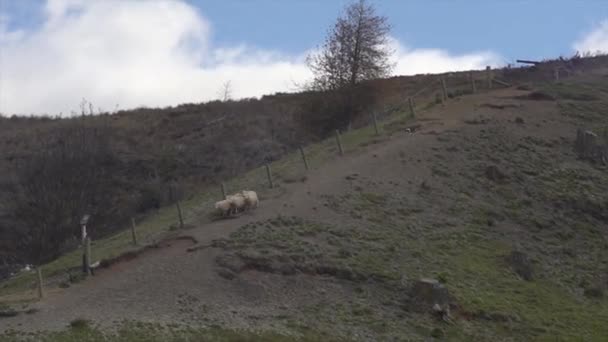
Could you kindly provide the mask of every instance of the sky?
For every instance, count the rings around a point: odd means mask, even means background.
[[[222,97],[222,87],[229,81],[232,98],[257,97],[265,94],[294,91],[311,77],[304,58],[321,45],[329,29],[349,0],[0,0],[0,114],[65,115],[79,111],[83,98],[102,111],[140,107],[161,107],[214,100]],[[392,23],[391,46],[395,52],[393,75],[405,75],[497,67],[523,59],[539,59],[573,55],[576,51],[587,52],[608,51],[608,0],[368,0]]]

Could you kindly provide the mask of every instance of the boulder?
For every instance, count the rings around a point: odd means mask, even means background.
[[[576,140],[574,146],[576,152],[580,158],[605,165],[608,163],[608,145],[607,141],[601,142],[601,138],[593,132],[588,130],[584,131],[578,128]],[[608,137],[604,136],[604,140],[608,140]]]

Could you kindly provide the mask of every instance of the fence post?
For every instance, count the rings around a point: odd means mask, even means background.
[[[446,77],[441,77],[441,81],[443,96],[443,100],[444,102],[447,101],[448,97],[448,92],[446,83],[445,78]]]
[[[409,106],[411,117],[415,117],[416,116],[415,109],[414,101],[412,97],[408,98]]]
[[[136,228],[135,219],[133,218],[131,218],[131,228],[132,242],[135,247],[138,243],[137,242]]]
[[[224,201],[225,200],[227,196],[226,193],[226,188],[224,183],[222,181],[221,184],[221,190]]]
[[[554,81],[557,82],[559,81],[559,76],[560,78],[559,72],[559,68],[555,68],[554,71]]]
[[[182,212],[180,202],[178,197],[174,190],[174,186],[172,183],[169,187],[170,198],[171,200],[175,200],[176,207],[178,215],[179,223],[179,228],[182,229],[184,228],[184,225]]]
[[[91,263],[91,242],[90,237],[85,238],[84,250],[85,248],[84,255],[84,267],[85,273],[89,276],[93,275],[92,274],[90,267]]]
[[[176,202],[176,206],[178,214],[179,221],[180,227],[180,229],[184,229],[184,223],[183,218],[182,211],[179,199],[177,199]]]
[[[474,74],[472,70],[469,75],[471,84],[471,89],[473,94],[477,93],[476,92],[476,85],[474,77]]]
[[[304,150],[302,146],[299,147],[299,148],[304,165],[305,169],[305,170],[309,170],[309,166],[308,163]]]
[[[491,66],[486,66],[486,73],[488,89],[492,89],[492,73]]]
[[[374,111],[372,114],[373,123],[375,132],[375,135],[379,135],[379,130],[378,125],[376,112]]]
[[[40,299],[44,298],[43,283],[42,272],[40,266],[38,266],[37,269],[37,280],[38,298]]]
[[[335,132],[336,136],[336,140],[338,147],[340,156],[344,154],[342,144],[339,130],[336,130]]]
[[[271,189],[274,188],[273,180],[272,175],[271,168],[269,164],[266,164],[265,166],[268,180],[269,184],[269,186]]]

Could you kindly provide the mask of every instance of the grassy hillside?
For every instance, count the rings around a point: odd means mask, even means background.
[[[608,338],[608,306],[604,294],[608,285],[608,177],[606,167],[578,159],[572,150],[575,128],[582,127],[600,132],[608,126],[605,114],[608,97],[606,77],[599,76],[549,85],[539,85],[537,90],[557,99],[544,104],[512,101],[514,110],[475,108],[481,119],[465,121],[465,125],[439,133],[421,154],[405,149],[398,153],[400,160],[389,162],[386,158],[373,179],[362,176],[355,169],[350,176],[350,190],[325,196],[325,205],[339,215],[339,219],[323,221],[310,217],[283,217],[247,224],[219,244],[228,258],[218,264],[233,271],[250,269],[281,274],[306,273],[332,276],[351,282],[356,295],[345,303],[321,303],[308,308],[299,318],[303,324],[326,332],[341,326],[344,331],[362,330],[388,340],[399,337],[419,338],[440,334],[455,340],[572,340],[601,341]],[[410,300],[407,289],[415,280],[431,276],[443,282],[454,297],[452,310],[457,323],[450,325],[437,324],[430,315],[419,314]],[[509,261],[513,251],[524,253],[530,260],[531,276],[517,274],[518,267]],[[498,178],[487,172],[489,166],[498,170]]]
[[[416,119],[408,117],[408,109],[401,107],[382,123],[379,137],[369,125],[342,135],[346,155],[339,160],[333,137],[305,147],[312,170],[305,173],[298,152],[289,152],[271,164],[277,187],[268,190],[264,168],[256,168],[227,182],[228,191],[245,188],[257,189],[268,209],[222,224],[229,228],[221,238],[208,238],[214,223],[207,213],[220,193],[216,184],[188,197],[183,204],[189,230],[166,232],[176,221],[175,208],[166,206],[137,225],[144,244],[168,236],[191,235],[207,247],[185,255],[196,262],[208,262],[215,275],[204,280],[223,289],[219,297],[239,296],[228,289],[232,286],[265,281],[293,286],[289,293],[272,292],[268,303],[208,308],[187,302],[176,306],[189,314],[174,324],[122,323],[112,339],[124,341],[147,340],[280,340],[425,340],[432,337],[458,341],[536,340],[601,341],[608,339],[608,304],[605,293],[608,287],[608,180],[606,165],[579,158],[574,149],[577,127],[595,131],[601,144],[608,143],[602,135],[608,126],[608,80],[603,69],[597,67],[557,83],[527,78],[525,86],[454,98],[444,107],[433,104],[431,95]],[[436,278],[450,291],[450,323],[443,322],[410,290],[419,278]],[[1,339],[44,338],[49,341],[80,340],[100,341],[109,333],[105,326],[95,327],[74,327],[62,332],[30,335],[8,331]],[[132,249],[127,232],[94,243],[95,258],[111,258]],[[3,301],[33,298],[33,275],[26,274],[2,285]],[[65,268],[78,267],[80,255],[77,251],[43,267],[45,274],[61,279]],[[503,71],[517,81],[526,70]],[[244,325],[268,332],[256,333],[236,329]],[[304,289],[294,285],[296,279],[312,285]],[[468,85],[463,73],[462,90]],[[198,279],[189,286],[201,286]],[[32,291],[23,295],[24,286]]]
[[[72,119],[50,118],[0,117],[0,205],[0,240],[11,242],[2,245],[0,264],[10,264],[27,262],[36,263],[28,254],[22,235],[33,225],[17,213],[22,200],[23,168],[41,153],[61,140],[62,132],[74,125],[81,125],[90,130],[102,130],[109,141],[113,160],[107,165],[104,194],[113,206],[93,207],[85,211],[93,214],[91,234],[96,239],[124,229],[128,226],[132,217],[140,219],[161,207],[172,203],[169,193],[169,184],[176,183],[180,194],[191,195],[197,192],[192,190],[234,177],[271,161],[278,160],[301,145],[307,145],[327,137],[319,127],[309,125],[332,114],[331,104],[323,104],[324,94],[301,93],[297,94],[278,94],[260,99],[180,105],[176,107],[160,109],[141,108],[109,114],[90,115],[87,105],[81,110],[89,115]],[[440,93],[437,75],[420,75],[409,77],[397,77],[373,81],[366,85],[366,97],[363,114],[354,119],[353,128],[369,125],[371,112],[376,112],[380,120],[407,109],[407,98],[413,96],[420,107],[432,102]],[[603,65],[605,57],[552,61],[531,68],[494,70],[494,76],[508,82],[546,81],[552,79],[554,67],[560,67],[564,74],[595,70]],[[452,96],[470,92],[469,72],[444,74]],[[485,71],[475,71],[474,76],[481,91],[485,88]],[[79,217],[63,224],[77,234]],[[71,251],[75,246],[68,240],[59,252]],[[0,279],[7,272],[0,271]],[[83,215],[82,209],[78,214],[70,217]]]
[[[175,206],[167,206],[136,223],[139,246],[132,246],[131,231],[127,230],[103,239],[93,240],[93,260],[109,260],[126,253],[139,250],[144,246],[157,243],[161,239],[179,235],[180,231],[175,231],[178,225],[177,212]],[[262,198],[280,195],[284,191],[281,186],[304,180],[306,173],[303,168],[300,151],[288,154],[283,158],[270,164],[277,189],[269,189],[265,168],[260,166],[244,174],[225,181],[225,186],[228,192],[233,192],[239,189],[249,188],[256,189]],[[221,198],[221,190],[219,184],[213,184],[200,192],[192,194],[181,202],[184,212],[185,224],[190,227],[199,226],[211,222],[210,213],[214,203]],[[305,151],[311,170],[317,169],[335,156],[337,149],[334,138],[306,146]],[[42,267],[46,276],[64,280],[66,271],[76,269],[81,265],[82,251],[78,249]],[[33,272],[18,275],[0,286],[0,294],[11,294],[20,293],[25,289],[29,289],[26,298],[35,298],[35,278]],[[377,141],[373,128],[368,126],[342,134],[342,143],[345,150],[355,150],[359,145]],[[390,134],[393,130],[410,125],[413,121],[409,112],[399,112],[389,120],[381,124],[381,129]]]
[[[24,168],[46,150],[58,146],[66,131],[78,127],[91,131],[102,130],[113,158],[112,162],[107,164],[105,194],[111,198],[112,208],[91,207],[88,213],[93,214],[90,230],[94,240],[128,227],[131,217],[141,219],[163,206],[173,204],[169,194],[169,186],[174,183],[180,195],[193,195],[199,191],[192,191],[236,176],[282,157],[296,150],[298,146],[311,144],[326,137],[307,126],[308,117],[328,115],[323,108],[309,107],[310,103],[322,98],[322,94],[302,93],[267,96],[259,100],[247,99],[239,101],[215,102],[200,104],[186,104],[171,108],[157,109],[142,108],[109,114],[90,115],[86,109],[87,115],[74,118],[50,118],[0,117],[0,231],[1,241],[9,241],[0,252],[0,264],[31,261],[21,252],[29,250],[21,244],[24,239],[17,233],[31,228],[17,213],[18,202],[21,198]],[[421,103],[434,96],[437,88],[429,89],[428,85],[437,80],[430,75],[374,81],[368,88],[372,94],[366,106],[367,110],[377,112],[380,120],[402,109],[405,95],[417,92]],[[369,125],[367,113],[354,122],[354,128]],[[79,217],[75,217],[65,229],[73,228],[75,235],[78,231]],[[460,82],[466,83],[466,79],[455,78],[454,87]],[[67,244],[64,249],[70,251],[74,244]]]

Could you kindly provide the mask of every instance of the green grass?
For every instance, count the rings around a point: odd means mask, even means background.
[[[512,247],[492,221],[521,220],[522,224],[538,218],[530,200],[515,189],[504,184],[494,186],[492,192],[502,200],[500,207],[490,202],[471,208],[470,196],[459,196],[460,207],[453,214],[469,223],[457,224],[455,230],[412,224],[418,214],[424,213],[424,200],[420,199],[413,205],[404,205],[398,194],[363,191],[324,197],[329,208],[359,221],[353,225],[327,225],[295,219],[277,219],[270,234],[262,229],[266,222],[247,229],[246,240],[241,240],[241,248],[280,246],[278,256],[308,252],[304,260],[322,258],[323,264],[350,269],[359,274],[380,279],[398,292],[396,282],[402,274],[412,279],[428,276],[442,279],[464,311],[472,315],[486,313],[491,320],[460,321],[454,326],[439,326],[425,315],[407,319],[407,328],[400,328],[396,316],[377,318],[373,303],[364,301],[337,308],[322,308],[314,312],[319,317],[336,317],[340,322],[370,329],[389,329],[391,333],[412,336],[412,330],[419,331],[417,337],[429,335],[440,328],[448,340],[524,340],[547,341],[604,341],[608,336],[608,306],[606,298],[588,298],[579,293],[582,280],[594,286],[592,275],[608,266],[608,254],[601,251],[605,246],[597,227],[583,222],[579,217],[572,217],[575,223],[569,231],[553,223],[543,223],[545,230],[531,234],[523,231],[519,239],[528,246],[528,236],[536,238],[528,248],[538,270],[533,281],[524,281],[513,272],[505,260]],[[541,173],[533,188],[535,200],[554,198],[562,199],[586,192],[598,201],[605,197],[605,190],[599,185],[606,178],[600,171],[550,168]],[[570,261],[553,254],[570,245],[579,257]],[[313,245],[301,245],[299,231],[312,232],[317,242]],[[244,237],[242,230],[231,237],[235,242]],[[408,207],[406,212],[390,209]]]
[[[551,211],[541,211],[538,217],[538,205],[550,205],[555,201],[580,202],[580,208],[606,203],[606,172],[590,168],[556,168],[554,163],[541,156],[536,155],[516,162],[517,167],[538,170],[534,184],[526,184],[531,193],[525,193],[512,184],[492,185],[490,190],[499,202],[478,203],[474,206],[471,195],[460,196],[451,215],[461,219],[450,229],[444,225],[419,224],[416,216],[429,210],[424,198],[418,198],[416,203],[408,206],[397,195],[362,191],[325,197],[328,207],[359,222],[351,226],[325,226],[324,233],[316,233],[317,243],[309,249],[302,249],[324,257],[323,263],[349,268],[365,276],[382,275],[383,289],[393,289],[395,293],[404,293],[396,281],[401,274],[411,280],[423,277],[436,277],[444,282],[460,306],[461,313],[485,319],[458,320],[453,326],[439,325],[428,316],[403,313],[386,313],[383,318],[378,318],[377,304],[372,299],[358,298],[341,306],[316,308],[310,314],[321,320],[335,319],[342,324],[351,325],[407,337],[416,340],[436,334],[443,334],[447,340],[604,341],[608,339],[608,305],[607,298],[583,296],[582,291],[593,286],[598,275],[608,264],[608,253],[603,251],[606,245],[595,222],[583,213],[570,213],[558,221],[552,221]],[[592,91],[594,98],[584,95],[589,90],[587,86],[573,85],[574,91],[568,96],[570,84],[547,85],[559,103],[570,103],[587,108],[586,114],[606,120],[604,94]],[[534,262],[535,274],[532,281],[524,281],[512,271],[506,260],[513,247],[510,233],[499,231],[498,220],[504,225],[520,225],[519,239]],[[273,238],[282,246],[281,253],[293,253],[291,248],[298,245],[299,235],[291,233]],[[251,230],[247,241],[265,241],[264,232]],[[387,214],[387,210],[405,207],[414,210],[402,212],[395,210]],[[286,229],[301,229],[293,225],[289,227],[276,227],[284,234]],[[571,257],[558,254],[567,248],[572,250]]]
[[[26,341],[37,342],[104,342],[108,341],[125,342],[169,342],[188,341],[231,342],[292,342],[325,341],[344,341],[327,335],[308,332],[298,333],[290,336],[271,332],[253,332],[214,328],[195,329],[190,327],[174,325],[168,326],[136,322],[126,322],[114,333],[106,333],[90,324],[68,328],[58,332],[47,332],[25,333],[14,331],[6,331],[0,337],[0,342]]]
[[[585,129],[591,129],[599,134],[608,126],[608,116],[605,115],[608,110],[608,81],[604,78],[596,77],[591,80],[572,79],[557,83],[542,84],[538,86],[543,91],[553,96],[557,99],[561,114],[579,121],[584,121],[585,125]]]
[[[506,268],[502,266],[502,261],[510,249],[500,244],[489,244],[487,245],[471,246],[464,249],[450,261],[454,271],[450,273],[450,289],[468,311],[476,312],[483,311],[500,313],[515,320],[514,326],[526,335],[538,340],[553,340],[558,339],[569,340],[602,341],[608,336],[608,325],[604,325],[608,318],[608,306],[604,303],[575,298],[562,287],[557,285],[550,279],[540,279],[530,282],[521,280]]]
[[[335,227],[307,222],[294,218],[283,218],[270,228],[266,222],[245,226],[231,237],[228,249],[256,251],[275,248],[267,257],[283,261],[285,256],[301,255],[297,263],[308,264],[313,261],[321,264],[350,269],[356,273],[384,281],[384,289],[392,288],[398,293],[405,289],[399,289],[398,281],[401,274],[413,279],[430,276],[442,279],[464,311],[473,314],[488,313],[495,321],[459,321],[456,326],[444,326],[445,334],[450,340],[491,339],[500,340],[515,336],[517,340],[569,340],[601,341],[608,336],[608,306],[604,299],[590,299],[574,296],[568,289],[551,278],[539,277],[530,282],[522,280],[507,266],[505,258],[511,250],[509,245],[486,236],[484,228],[472,225],[459,232],[438,232],[413,239],[404,234],[403,227],[387,221],[366,229],[361,226],[351,227]],[[399,318],[389,314],[381,317],[367,293],[362,291],[359,297],[341,307],[318,307],[308,313],[314,317],[332,317],[342,324],[362,327],[390,335],[402,333],[412,337],[411,325],[399,327]],[[425,315],[413,318],[411,324],[421,324],[421,336],[428,336],[438,325]],[[312,235],[319,241],[313,244],[303,242],[302,237]],[[493,215],[492,211],[482,210],[479,215]]]
[[[602,93],[602,85],[606,85],[601,82],[587,83],[576,80],[574,81],[569,81],[546,84],[543,88],[543,90],[558,99],[564,100],[583,101],[596,101],[600,100]]]

